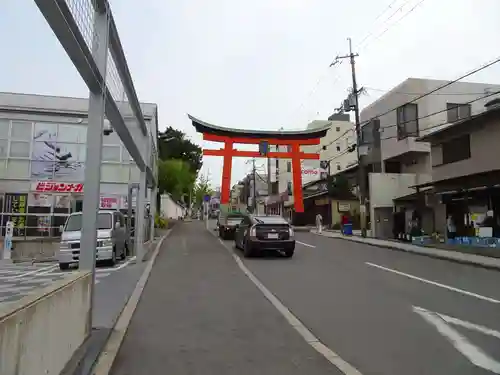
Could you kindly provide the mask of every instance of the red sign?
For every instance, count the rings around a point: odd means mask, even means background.
[[[119,199],[116,197],[100,197],[100,208],[103,209],[117,209],[119,204]]]
[[[76,184],[70,183],[63,183],[48,181],[41,181],[36,183],[35,191],[40,192],[68,192],[79,193],[83,192],[83,183],[77,183]]]

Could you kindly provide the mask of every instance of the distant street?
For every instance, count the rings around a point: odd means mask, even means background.
[[[221,241],[199,221],[177,226],[160,254],[119,354],[112,373],[118,375],[134,373],[163,374],[166,368],[172,373],[235,374],[340,374],[339,369],[330,362],[353,366],[343,373],[398,375],[436,374],[473,375],[500,374],[500,272],[450,262],[307,233],[297,233],[296,254],[291,260],[272,255],[244,260],[240,251],[234,249],[232,241]],[[322,350],[314,350],[318,339],[338,356],[329,362]],[[306,331],[296,325],[301,323]]]

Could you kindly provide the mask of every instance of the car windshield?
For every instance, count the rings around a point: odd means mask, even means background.
[[[70,216],[66,224],[65,231],[80,231],[82,228],[82,214],[76,214]],[[109,213],[99,213],[97,220],[97,229],[112,229],[111,219],[112,215]]]
[[[288,224],[288,223],[283,217],[279,216],[256,216],[254,218],[256,222],[264,224]]]

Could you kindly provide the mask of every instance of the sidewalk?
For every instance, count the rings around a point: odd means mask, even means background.
[[[210,232],[205,229],[205,222],[194,222],[177,224],[167,241],[163,244],[111,371],[112,375],[145,374],[150,375],[185,374],[223,375],[227,374],[258,375],[274,375],[278,374],[295,375],[326,375],[341,374],[337,369],[305,342],[238,267],[231,255]]]
[[[383,240],[372,238],[365,238],[354,235],[355,236],[344,236],[340,233],[329,231],[325,231],[320,234],[315,230],[311,230],[311,233],[318,235],[346,240],[355,242],[364,243],[369,245],[381,247],[423,255],[431,257],[453,261],[461,263],[470,264],[486,268],[500,270],[500,259],[477,255],[439,249],[435,248],[419,246],[410,244],[393,241]]]

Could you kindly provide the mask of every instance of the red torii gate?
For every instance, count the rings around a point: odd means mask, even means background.
[[[203,134],[203,139],[207,141],[220,142],[224,143],[224,148],[216,150],[208,149],[203,149],[203,155],[210,156],[223,156],[223,167],[220,204],[228,204],[230,199],[231,174],[233,157],[255,157],[288,158],[292,160],[293,187],[294,204],[296,212],[304,212],[304,207],[302,189],[301,164],[301,160],[307,159],[312,160],[319,160],[320,156],[316,153],[305,153],[300,150],[300,145],[319,145],[321,138],[325,136],[329,128],[329,125],[316,129],[310,129],[302,131],[259,131],[251,132],[247,130],[224,128],[206,123],[193,117],[194,116],[188,115],[197,131]],[[266,141],[268,145],[284,145],[288,146],[288,152],[268,152],[264,155],[257,151],[247,151],[237,150],[233,148],[234,144],[259,144]]]

